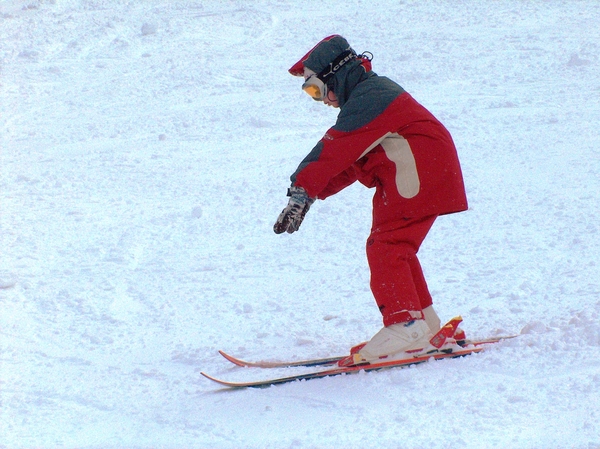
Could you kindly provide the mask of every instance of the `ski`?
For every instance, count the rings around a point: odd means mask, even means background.
[[[268,368],[306,367],[325,366],[335,364],[347,356],[335,356],[327,358],[312,359],[296,361],[284,361],[280,362],[276,361],[248,361],[240,359],[220,350],[218,353],[230,362],[238,366],[243,367]],[[490,344],[497,343],[503,340],[514,338],[517,336],[515,335],[511,335],[475,340],[470,340],[468,339],[460,344],[465,347],[472,346],[480,346],[486,344]]]
[[[286,362],[268,361],[246,361],[235,357],[223,351],[218,351],[225,359],[238,366],[243,367],[272,368],[301,367],[309,367],[335,364],[345,356],[337,356],[326,358],[295,361]]]
[[[291,368],[297,366],[312,366],[333,365],[346,356],[338,356],[321,359],[300,360],[293,362],[272,362],[268,361],[250,362],[246,360],[239,359],[223,351],[218,351],[221,355],[235,365],[247,368]]]
[[[356,365],[345,367],[335,367],[321,371],[264,380],[243,382],[228,381],[217,378],[201,372],[204,377],[223,386],[231,388],[258,388],[297,381],[308,380],[341,375],[346,374],[352,374],[363,371],[370,371],[393,368],[403,368],[414,365],[423,363],[433,359],[438,360],[461,357],[480,352],[485,348],[483,344],[477,345],[451,352],[440,352],[404,359],[386,361],[375,363]]]

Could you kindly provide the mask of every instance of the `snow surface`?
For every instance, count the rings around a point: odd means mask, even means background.
[[[290,0],[212,1],[0,0],[0,311],[0,448],[68,447],[93,448],[349,448],[600,448],[600,225],[598,221],[600,190],[600,3],[596,1],[452,1],[344,0],[295,2]],[[271,226],[287,200],[288,177],[335,119],[337,111],[310,100],[286,69],[323,37],[335,32],[345,35],[357,51],[372,51],[375,72],[395,79],[446,124],[458,145],[470,203],[469,212],[440,218],[419,253],[442,320],[461,313],[470,337],[523,333],[478,355],[409,368],[300,382],[262,389],[226,391],[200,376],[200,370],[231,380],[258,379],[292,372],[235,368],[216,353],[219,348],[248,359],[298,359],[342,354],[380,329],[380,317],[370,293],[364,243],[370,229],[370,191],[358,184],[314,206],[297,234],[275,236]]]

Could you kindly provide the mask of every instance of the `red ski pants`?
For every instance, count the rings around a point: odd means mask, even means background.
[[[422,310],[432,304],[432,299],[426,283],[422,269],[417,257],[417,253],[423,241],[438,215],[436,215],[423,218],[405,220],[392,230],[383,232],[373,232],[368,239],[366,249],[368,261],[371,273],[371,289],[383,318],[384,326],[418,319],[423,317]]]

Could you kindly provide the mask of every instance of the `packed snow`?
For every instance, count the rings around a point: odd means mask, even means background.
[[[0,448],[600,448],[600,134],[600,4],[596,1],[453,1],[343,0],[297,2],[290,0],[218,1],[1,0],[0,11]],[[357,184],[312,207],[298,234],[275,235],[271,227],[284,205],[291,172],[334,122],[338,111],[311,100],[286,70],[324,36],[343,34],[357,51],[372,51],[374,71],[397,81],[446,125],[457,143],[471,209],[439,218],[419,253],[441,320],[461,314],[468,337],[520,335],[472,356],[398,369],[298,382],[262,389],[226,390],[199,375],[201,370],[228,380],[262,379],[304,370],[238,368],[217,355],[219,348],[250,360],[296,360],[342,354],[380,329],[381,319],[370,291],[364,245],[370,229],[372,191]]]

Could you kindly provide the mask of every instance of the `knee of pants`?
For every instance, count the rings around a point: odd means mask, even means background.
[[[372,270],[381,267],[386,268],[405,263],[409,263],[410,264],[413,259],[416,259],[416,251],[410,244],[402,242],[394,243],[383,243],[371,238],[367,243],[367,259]]]

